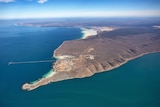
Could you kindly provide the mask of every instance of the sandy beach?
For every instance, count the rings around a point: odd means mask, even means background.
[[[82,39],[85,39],[89,37],[89,36],[93,36],[97,35],[97,30],[93,29],[83,28],[81,28],[83,34]]]
[[[55,70],[51,69],[49,72],[44,75],[43,74],[43,78],[47,78],[51,77],[57,73],[53,71]]]
[[[83,33],[82,38],[83,39],[85,39],[91,36],[94,36],[98,34],[98,32],[105,32],[103,31],[109,32],[114,30],[117,28],[109,27],[93,27],[89,28],[79,28],[83,31],[80,31]]]

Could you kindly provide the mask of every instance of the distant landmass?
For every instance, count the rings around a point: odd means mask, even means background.
[[[144,23],[135,24],[136,21],[126,22],[123,19],[124,26],[123,24],[119,25],[120,26],[114,24],[113,26],[106,26],[98,25],[90,25],[80,26],[84,32],[84,38],[78,40],[66,41],[54,51],[54,53],[53,57],[57,58],[57,60],[53,65],[52,69],[49,74],[49,75],[33,83],[25,83],[22,87],[23,90],[32,90],[37,88],[40,86],[48,84],[52,82],[55,82],[69,79],[89,77],[96,73],[98,73],[108,71],[118,67],[122,65],[131,60],[149,53],[160,52],[160,28],[159,24],[154,25],[142,22]],[[68,22],[66,25],[64,23],[64,27],[69,26],[73,27],[77,27],[78,26],[77,21],[75,25],[73,22],[70,26]],[[43,26],[47,24],[41,24],[27,23],[25,24],[18,24],[21,25],[28,25],[28,24],[33,26],[36,25]],[[50,26],[54,26],[53,22]],[[83,24],[80,25],[84,25],[84,22]]]

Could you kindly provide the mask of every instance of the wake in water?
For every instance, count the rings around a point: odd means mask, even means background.
[[[27,61],[15,62],[9,62],[8,65],[12,65],[21,64],[26,64],[39,63],[43,63],[50,62],[54,62],[56,60],[41,60],[39,61]]]

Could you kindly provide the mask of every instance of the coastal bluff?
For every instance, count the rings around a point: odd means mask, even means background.
[[[45,85],[49,83],[54,82],[70,79],[76,78],[80,78],[89,77],[97,73],[108,71],[118,67],[131,60],[149,53],[160,52],[160,31],[159,29],[149,28],[136,28],[138,29],[132,28],[134,29],[130,28],[129,29],[123,28],[124,29],[119,29],[109,32],[100,32],[95,36],[90,37],[85,39],[74,40],[70,41],[66,41],[54,51],[54,53],[53,57],[57,58],[57,60],[52,66],[54,70],[54,75],[51,76],[47,78],[43,78],[33,84],[25,83],[22,87],[23,90],[32,90],[39,87],[40,86]]]

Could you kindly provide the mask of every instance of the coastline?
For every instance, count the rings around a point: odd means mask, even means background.
[[[46,85],[52,82],[56,82],[66,80],[73,79],[77,79],[74,77],[63,78],[63,75],[62,78],[55,80],[54,78],[52,81],[53,76],[59,73],[55,71],[54,72],[51,68],[49,75],[47,72],[47,75],[44,79],[44,77],[30,83],[25,83],[22,87],[23,90],[27,90],[30,91],[35,89],[41,86]],[[125,60],[123,63],[115,65],[114,67],[110,67],[104,71],[98,71],[95,73],[89,76],[81,77],[82,78],[90,77],[98,73],[104,72],[108,72],[114,69],[118,68],[123,65],[130,61],[131,61],[137,58],[141,57],[145,55],[151,54],[154,53],[152,54],[156,53],[160,52],[160,51],[152,51],[154,52],[149,52],[143,53],[139,55]],[[52,70],[52,74],[51,72]]]
[[[51,69],[51,70],[42,76],[42,78],[47,78],[52,77],[55,73],[53,69]]]
[[[112,31],[116,29],[117,29],[119,28],[111,27],[107,27],[109,26],[103,27],[99,27],[96,26],[88,28],[82,27],[80,27],[82,34],[83,34],[81,39],[87,39],[88,37],[95,36],[99,33],[102,32],[108,32]]]
[[[139,54],[141,55],[136,56],[131,58],[126,59],[124,62],[118,65],[108,69],[106,71],[109,71],[115,69],[129,62],[129,61],[131,61],[140,57],[144,56],[149,54],[160,53],[160,51],[146,52],[146,53]],[[99,73],[103,71],[100,71],[100,72],[96,72]],[[104,72],[105,72],[105,71]]]
[[[80,38],[84,39],[88,38],[88,37],[97,35],[98,33],[98,28],[97,30],[98,27],[95,28],[97,29],[93,28],[88,28],[80,27],[82,33],[82,37]],[[57,60],[64,59],[67,57],[63,55],[61,56],[57,56],[55,55],[55,51],[59,49],[60,47],[61,49],[61,46],[67,41],[64,41],[58,48],[54,50],[54,52],[53,57]],[[56,73],[52,68],[51,70],[42,76],[42,77],[47,78],[51,77]],[[114,29],[110,29],[108,26],[107,29],[108,27],[110,32],[111,31]],[[37,82],[36,80],[35,82]]]
[[[47,73],[42,76],[43,77],[34,81],[30,82],[30,84],[35,84],[41,80],[42,78],[46,78],[44,79],[49,78],[56,74],[52,68],[51,70],[47,72]]]
[[[96,32],[98,31],[92,28],[80,28],[81,30],[82,35],[83,33],[82,38],[82,39],[86,39],[91,36],[95,36],[99,33]]]
[[[23,84],[22,88],[23,90],[26,89],[29,91],[30,90],[32,90],[32,87],[31,89],[29,88],[32,84],[34,86],[35,85],[42,81],[42,80],[47,79],[51,77],[56,74],[56,70],[55,72],[52,68],[51,70],[47,72],[47,73],[42,76],[43,77],[32,82]],[[98,34],[97,31],[97,30],[89,28],[91,29],[89,29],[80,27],[82,33],[82,37],[79,39],[85,39],[91,36],[94,36]],[[57,51],[60,47],[61,49],[61,46],[67,41],[64,41],[59,47],[54,50],[53,56],[56,60],[65,59],[65,56],[61,55],[62,56],[57,56],[55,55],[56,49]],[[70,79],[72,79],[71,77]],[[35,89],[34,87],[33,89]]]
[[[62,69],[62,72],[61,70],[57,70],[57,68],[55,68],[55,70],[52,69],[40,79],[29,84],[27,83],[25,83],[22,87],[23,90],[32,90],[38,88],[39,86],[46,85],[52,82],[56,82],[64,80],[72,79],[77,78],[82,78],[89,77],[97,73],[109,71],[117,68],[121,66],[129,61],[133,60],[137,58],[145,55],[148,54],[160,52],[158,47],[158,50],[156,51],[150,50],[146,51],[142,51],[139,53],[134,54],[136,55],[131,56],[128,58],[122,57],[123,61],[121,62],[117,62],[113,64],[113,67],[112,64],[108,66],[106,67],[108,68],[103,68],[103,70],[90,71],[90,69],[86,69],[86,74],[84,74],[78,77],[79,76],[76,76],[72,75],[72,76],[68,73],[69,71],[66,72],[65,70],[64,73]],[[58,48],[54,50],[53,57],[56,58],[56,62],[58,62],[57,65],[61,60],[64,64],[64,62],[62,61],[67,60],[67,61],[67,63],[69,63],[68,61],[70,61],[73,59],[75,60],[78,59],[73,57],[75,56],[67,55],[66,56],[65,51],[63,54],[63,52],[59,54],[56,55],[56,51],[58,51],[65,43],[69,44],[68,43],[67,41],[64,41]],[[81,29],[83,33],[82,37],[84,38],[82,39],[86,39],[90,36],[95,36],[92,34],[95,34],[95,30],[98,34],[97,30],[85,29],[81,28]],[[59,65],[63,67],[63,69],[66,67],[66,64]],[[113,29],[109,29],[109,31],[115,30]],[[54,63],[53,67],[54,69],[54,65],[55,65]],[[67,65],[68,67],[69,65],[69,64]],[[69,58],[70,57],[72,58]],[[88,73],[89,72],[91,73]]]
[[[95,28],[90,28],[80,27],[82,35],[81,38],[77,38],[80,39],[87,39],[88,37],[95,36],[98,34],[98,30],[94,29]],[[54,50],[53,56],[56,60],[60,59],[64,59],[63,55],[61,56],[57,56],[55,55],[55,51],[59,49],[60,48],[62,48],[60,47],[64,45],[66,41],[64,41],[59,47]]]

